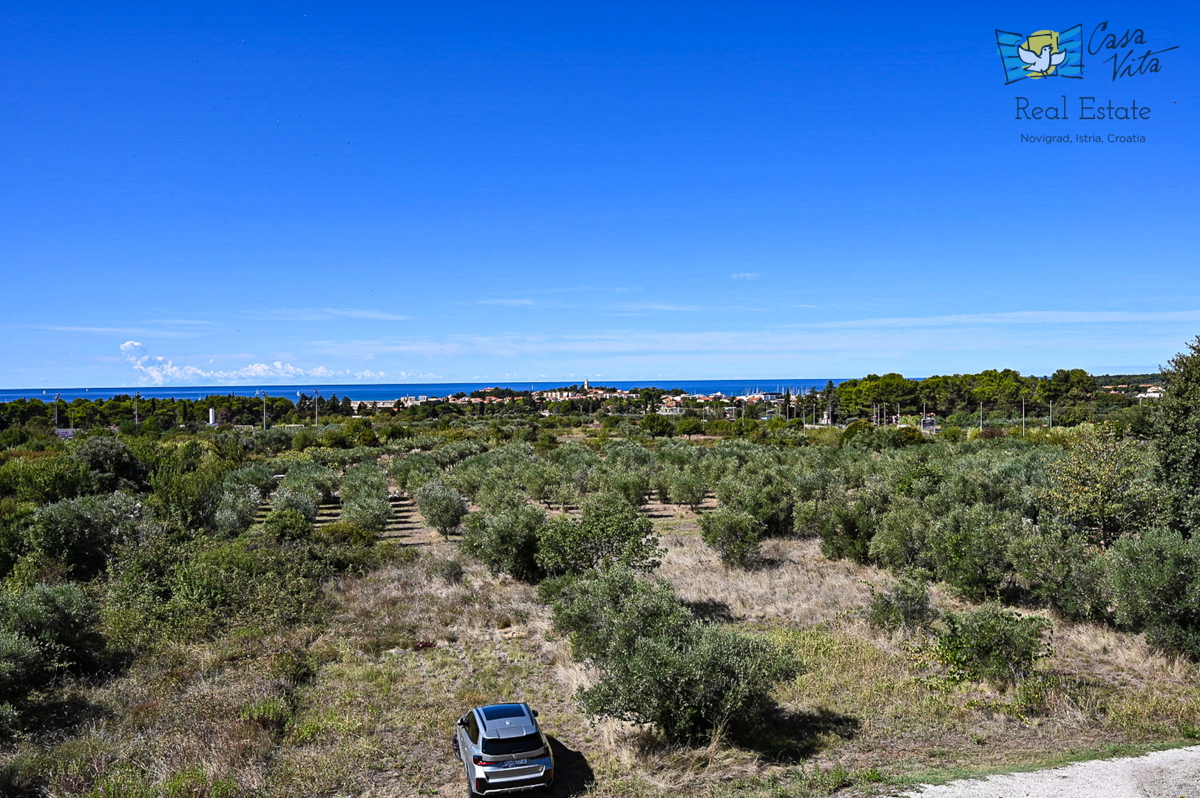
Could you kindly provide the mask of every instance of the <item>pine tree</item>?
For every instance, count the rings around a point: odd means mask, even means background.
[[[1200,336],[1188,344],[1188,352],[1177,354],[1162,371],[1165,381],[1165,395],[1155,411],[1153,433],[1158,452],[1158,481],[1164,492],[1166,519],[1171,526],[1187,535],[1200,526]]]

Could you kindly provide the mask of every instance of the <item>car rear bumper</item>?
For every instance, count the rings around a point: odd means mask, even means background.
[[[530,774],[523,774],[507,777],[502,771],[483,774],[478,774],[484,778],[482,785],[477,779],[476,784],[476,792],[483,795],[493,795],[525,791],[550,786],[553,781],[553,773],[552,769],[542,768],[540,773]]]

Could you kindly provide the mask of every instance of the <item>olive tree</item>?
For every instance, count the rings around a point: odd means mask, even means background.
[[[430,479],[416,493],[415,498],[418,508],[425,522],[436,529],[446,538],[459,527],[468,512],[467,503],[463,496],[455,490],[443,484],[440,480]]]

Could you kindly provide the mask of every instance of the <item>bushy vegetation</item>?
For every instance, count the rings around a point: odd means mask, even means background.
[[[36,692],[49,686],[57,677],[69,673],[86,673],[92,671],[103,661],[105,654],[104,640],[96,628],[98,607],[75,582],[55,585],[39,584],[20,590],[11,589],[0,593],[0,734],[20,728],[23,712],[27,711]]]
[[[865,612],[866,619],[873,627],[890,630],[928,630],[939,615],[931,600],[928,584],[921,576],[905,573],[885,591],[873,591],[872,599]]]
[[[435,528],[447,539],[459,526],[467,514],[468,508],[464,497],[452,488],[443,484],[440,480],[432,479],[425,483],[416,491],[415,498],[418,507],[427,524]]]
[[[1033,671],[1035,663],[1052,652],[1045,636],[1051,625],[1048,620],[1039,616],[1023,616],[989,602],[973,612],[947,614],[942,621],[945,627],[937,639],[935,656],[954,676],[974,680],[988,680],[1001,684],[1010,684],[1028,677]]]
[[[67,698],[126,674],[154,673],[164,684],[216,683],[228,662],[264,660],[270,679],[234,702],[230,722],[267,763],[273,746],[315,744],[336,719],[299,718],[316,651],[346,671],[419,649],[459,657],[463,606],[519,639],[528,618],[547,613],[588,677],[575,697],[582,712],[644,725],[675,746],[724,740],[752,747],[760,737],[798,734],[776,701],[820,680],[801,671],[836,648],[828,624],[794,629],[767,610],[744,624],[728,606],[657,577],[687,538],[723,578],[740,585],[769,583],[804,537],[828,557],[891,570],[898,580],[871,595],[859,581],[838,616],[873,646],[899,648],[925,671],[902,689],[915,690],[932,678],[945,690],[992,690],[1011,698],[1057,679],[1045,666],[1051,623],[1094,622],[1103,634],[1140,633],[1158,649],[1200,660],[1200,561],[1192,515],[1193,356],[1173,360],[1165,404],[1152,416],[1116,415],[1093,425],[1081,409],[1071,429],[1018,429],[998,417],[973,430],[977,399],[957,396],[965,381],[939,377],[913,393],[911,381],[871,377],[821,395],[822,407],[863,419],[846,429],[813,430],[786,418],[758,419],[752,406],[735,419],[704,417],[700,407],[676,422],[654,413],[653,391],[626,407],[559,407],[563,414],[544,419],[532,402],[504,417],[431,409],[356,419],[321,404],[322,425],[299,430],[199,429],[176,402],[147,415],[172,422],[58,439],[35,404],[0,411],[0,735],[37,746],[70,737],[86,715]],[[220,794],[249,794],[257,782],[207,771],[194,759],[158,777],[95,760],[76,787],[53,786],[35,766],[0,771],[0,787],[16,794]],[[331,610],[354,575],[414,555],[378,541],[396,530],[392,507],[460,544],[435,543],[439,556],[377,588],[383,619]],[[1096,397],[1074,371],[1031,382],[999,373],[974,376],[973,391],[993,392],[999,414],[1025,389],[1068,410]],[[888,401],[898,391],[902,410],[927,391],[960,414],[963,426],[934,435],[865,421],[867,407]],[[377,623],[378,635],[360,649],[323,635],[336,614],[342,629]],[[540,583],[541,609],[499,607],[491,590],[532,593]],[[938,613],[929,586],[935,594],[983,606]],[[491,700],[470,684],[456,683],[455,701]],[[420,625],[390,616],[431,602]],[[824,566],[862,575],[871,569],[819,560]],[[237,423],[249,409],[230,403],[225,421]],[[856,663],[883,654],[855,649]],[[425,673],[422,661],[404,661],[411,673]],[[485,668],[518,667],[501,658]],[[1062,686],[1058,701],[1079,698]]]
[[[597,684],[580,690],[578,696],[582,709],[594,717],[607,716],[648,725],[673,740],[705,739],[722,733],[745,734],[763,723],[774,704],[771,692],[776,684],[796,677],[800,667],[767,639],[700,622],[683,606],[667,583],[618,565],[546,584],[542,591],[552,600],[555,628],[570,636],[574,655],[602,672]]]
[[[389,498],[388,479],[384,470],[374,463],[365,463],[350,467],[341,481],[341,520],[366,531],[379,534],[383,532],[391,513]]]
[[[704,541],[716,551],[722,562],[728,566],[739,567],[753,566],[760,558],[760,545],[763,525],[747,512],[732,510],[722,506],[713,512],[701,516],[699,524]]]

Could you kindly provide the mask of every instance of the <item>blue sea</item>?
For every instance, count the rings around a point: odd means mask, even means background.
[[[198,400],[214,395],[254,396],[261,390],[272,396],[296,397],[301,392],[311,396],[315,390],[327,398],[335,394],[339,397],[349,396],[353,401],[372,401],[393,400],[405,397],[445,397],[461,392],[468,393],[494,387],[501,387],[516,390],[552,390],[569,386],[572,382],[443,383],[413,384],[338,384],[316,385],[163,386],[104,388],[0,389],[0,403],[25,398],[52,402],[56,395],[69,402],[79,398],[93,400],[137,393],[144,398],[168,398]],[[718,392],[728,396],[738,396],[757,392],[790,390],[793,395],[807,392],[810,388],[823,389],[830,378],[815,379],[707,380],[655,380],[621,381],[600,380],[593,384],[625,390],[653,387],[669,390],[679,388],[690,394],[710,394]],[[835,385],[845,378],[833,378]]]

